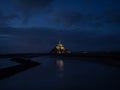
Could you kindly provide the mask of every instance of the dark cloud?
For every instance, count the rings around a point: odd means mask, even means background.
[[[81,19],[82,21],[83,15],[81,13],[77,12],[73,12],[63,11],[59,11],[61,12],[56,12],[54,16],[56,16],[54,18],[55,22],[60,23],[61,23],[66,26],[74,25],[80,23]]]
[[[11,21],[19,17],[17,16],[19,15],[13,14],[9,14],[5,15],[2,11],[1,9],[0,12],[0,27],[8,27],[9,26]]]
[[[56,22],[54,23],[61,24],[64,26],[70,27],[75,26],[81,26],[79,25],[85,26],[89,26],[100,27],[101,25],[98,21],[98,16],[90,13],[83,13],[75,11],[63,11],[65,10],[61,11],[62,10],[55,12],[54,17],[53,15],[54,20],[52,20]]]
[[[26,23],[28,22],[29,18],[37,12],[38,13],[39,13],[44,10],[48,8],[53,1],[54,0],[17,0],[17,9],[21,10],[19,11],[23,13],[22,14],[24,18],[23,22]]]
[[[116,10],[113,9],[109,9],[111,10],[107,10],[105,13],[105,20],[107,23],[120,24],[120,9],[114,9]]]
[[[49,6],[53,1],[54,0],[18,0],[18,3],[21,10],[26,11],[27,11],[31,10],[29,11],[34,10],[38,9],[39,10]]]
[[[8,15],[2,15],[1,14],[0,19],[4,21],[8,21],[12,19],[18,18],[19,17],[15,14],[12,14]]]
[[[3,17],[4,17],[2,11],[0,9],[0,27],[3,27],[8,26],[7,20],[4,20]]]
[[[64,26],[69,26],[67,27],[76,26],[86,26],[84,27],[88,26],[97,28],[101,28],[105,23],[108,24],[120,24],[120,12],[119,8],[118,10],[108,9],[110,10],[106,10],[100,13],[101,14],[91,13],[87,13],[72,11],[66,11],[62,10],[55,12],[54,16],[53,16],[55,23],[60,24]]]

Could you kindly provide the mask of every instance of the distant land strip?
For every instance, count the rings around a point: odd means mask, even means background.
[[[120,52],[74,52],[70,53],[65,53],[61,54],[53,53],[19,53],[5,54],[0,54],[0,58],[7,58],[22,57],[32,57],[47,56],[52,56],[50,55],[55,56],[60,56],[75,57],[89,57],[104,58],[116,58],[120,59]]]

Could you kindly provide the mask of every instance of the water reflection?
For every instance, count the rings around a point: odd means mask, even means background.
[[[58,77],[62,78],[64,75],[63,70],[64,72],[64,63],[62,59],[58,59],[56,62],[57,67],[59,72],[58,75]]]
[[[64,69],[64,64],[63,60],[60,59],[56,61],[57,66],[60,70],[61,71],[65,70]]]

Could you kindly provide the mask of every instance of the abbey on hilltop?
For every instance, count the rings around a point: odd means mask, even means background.
[[[67,49],[66,50],[60,41],[59,42],[53,49],[52,49],[50,53],[55,54],[61,54],[70,53],[72,52]]]

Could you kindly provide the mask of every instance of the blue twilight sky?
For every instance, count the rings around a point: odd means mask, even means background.
[[[70,46],[76,48],[75,50],[120,50],[120,1],[118,0],[0,0],[0,43],[2,43],[0,46],[3,52],[9,52],[15,51],[15,50],[19,52],[18,48],[20,47],[21,52],[27,47],[26,51],[30,51],[30,48],[33,47],[34,47],[33,51],[39,51],[40,47],[35,47],[40,45],[42,49],[43,49],[42,45],[50,48],[52,48],[48,46],[51,46],[56,43],[59,39],[62,40],[67,47]],[[12,28],[12,31],[10,27],[15,28],[17,28],[13,30]],[[2,28],[8,27],[10,28],[5,29]],[[6,46],[8,49],[5,50]],[[28,49],[28,44],[30,47]],[[12,50],[13,47],[17,47],[13,49]],[[26,29],[22,28],[27,28],[27,31]],[[18,33],[23,33],[23,36],[22,34]],[[46,43],[44,43],[45,41],[46,40]],[[46,51],[48,50],[47,48]]]
[[[13,27],[48,27],[59,28],[70,28],[75,27],[87,29],[94,29],[98,28],[105,29],[113,29],[113,26],[115,30],[119,28],[120,20],[120,5],[119,7],[120,1],[118,0],[76,0],[0,0],[0,21],[4,21],[3,23],[1,22],[0,24],[6,23]]]

